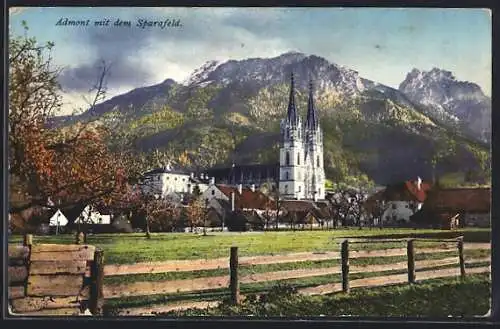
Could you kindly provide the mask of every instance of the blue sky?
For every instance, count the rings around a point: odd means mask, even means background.
[[[28,21],[29,34],[42,41],[55,41],[54,61],[65,69],[63,83],[67,99],[73,102],[87,89],[97,63],[103,60],[112,63],[112,77],[109,81],[110,96],[138,87],[158,83],[170,77],[181,83],[195,69],[208,60],[244,59],[250,57],[273,57],[292,50],[320,56],[330,61],[358,71],[363,77],[397,88],[411,69],[429,70],[436,67],[453,72],[457,79],[478,83],[488,96],[491,92],[491,17],[489,11],[481,9],[431,9],[342,8],[86,8],[31,8],[11,9],[9,17],[12,34],[22,33],[21,20]],[[131,20],[133,27],[61,27],[55,25],[58,19],[65,18],[96,21],[105,18]],[[152,20],[180,19],[182,26],[177,28],[136,28],[134,23],[141,18]]]

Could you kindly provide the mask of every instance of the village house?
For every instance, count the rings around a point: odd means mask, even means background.
[[[57,209],[49,219],[49,228],[52,233],[53,230],[56,234],[64,231],[64,229],[67,225],[69,222],[65,215],[64,215],[60,209]]]
[[[91,205],[86,205],[83,209],[79,216],[75,219],[74,224],[111,224],[111,213],[100,210],[95,207]]]
[[[395,184],[388,185],[385,189],[378,192],[369,197],[364,203],[364,208],[370,213],[380,218],[384,226],[399,225],[405,225],[410,223],[410,217],[421,208],[431,187],[429,183],[423,182],[419,176],[416,180],[410,180]],[[377,214],[377,211],[381,211],[381,214]]]
[[[282,210],[282,214],[279,219],[278,228],[298,228],[302,229],[307,228],[319,228],[329,224],[331,220],[329,212],[327,208],[329,206],[324,202],[315,202],[311,200],[284,200],[280,202],[280,209]]]
[[[430,226],[450,229],[460,227],[490,227],[491,201],[491,188],[453,188],[445,189],[437,187],[430,191],[421,210],[411,217],[412,221],[421,226]]]
[[[237,187],[219,184],[210,185],[206,191],[202,193],[201,197],[209,211],[209,221],[214,222],[218,222],[222,225],[237,211],[244,212],[245,214],[254,213],[258,216],[271,216],[273,211],[272,207],[274,204],[273,200],[263,193],[255,188],[255,186],[245,187],[240,183]]]
[[[144,193],[156,195],[160,198],[163,199],[167,198],[173,194],[181,195],[194,192],[196,185],[202,194],[211,184],[215,184],[215,178],[211,177],[203,173],[197,176],[193,173],[189,173],[182,171],[173,169],[168,165],[161,168],[157,168],[144,174],[141,184]]]

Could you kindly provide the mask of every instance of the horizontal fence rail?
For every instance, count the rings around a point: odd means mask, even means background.
[[[104,266],[104,276],[113,276],[137,274],[146,274],[176,272],[186,272],[202,270],[229,269],[229,263],[228,258],[210,259],[175,260],[160,262],[147,262],[132,264],[109,264]],[[273,255],[242,257],[239,258],[239,265],[243,266],[264,265],[310,261],[341,260],[341,254],[339,250],[338,252],[307,252]],[[407,248],[396,248],[392,249],[350,251],[349,259],[362,258],[392,256],[406,256],[407,252]],[[458,249],[454,246],[448,246],[445,248],[416,248],[416,255],[436,253],[442,253],[451,252]],[[474,245],[465,245],[465,250],[489,249],[491,244],[476,244]]]

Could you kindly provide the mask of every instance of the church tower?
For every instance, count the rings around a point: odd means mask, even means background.
[[[280,165],[279,190],[282,197],[290,199],[303,199],[305,196],[305,187],[304,182],[305,172],[305,143],[304,128],[296,107],[295,98],[295,86],[293,72],[291,78],[290,94],[289,98],[287,116],[281,123]]]
[[[306,123],[304,129],[305,143],[304,147],[306,154],[306,175],[304,185],[305,183],[305,196],[307,199],[322,200],[325,198],[325,175],[323,163],[323,134],[320,126],[318,113],[314,104],[313,91],[313,85],[311,80],[309,87],[309,96]]]

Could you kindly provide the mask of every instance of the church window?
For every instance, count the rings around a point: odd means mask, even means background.
[[[297,158],[297,165],[300,165],[300,153],[298,153]]]
[[[320,158],[318,154],[317,159],[317,167],[320,167]]]
[[[290,164],[290,156],[289,152],[286,152],[286,159],[285,161],[287,166],[291,165]]]
[[[286,172],[285,175],[285,179],[288,180],[289,180],[289,172]]]
[[[285,185],[285,194],[288,194],[288,185]]]
[[[213,195],[215,195],[215,190],[212,190],[211,193]]]
[[[301,191],[301,186],[299,184],[298,189],[299,194]]]
[[[321,194],[321,189],[319,187],[318,192],[318,194]]]

